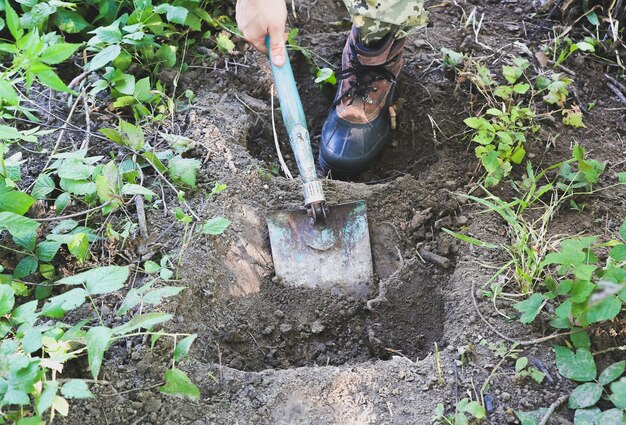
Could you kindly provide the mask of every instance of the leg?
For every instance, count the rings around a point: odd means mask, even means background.
[[[394,33],[396,38],[402,38],[412,29],[422,27],[426,25],[428,21],[428,15],[424,7],[425,0],[343,0],[353,20],[354,25],[358,28],[361,36],[361,41],[366,45],[374,44],[382,39],[390,32]]]

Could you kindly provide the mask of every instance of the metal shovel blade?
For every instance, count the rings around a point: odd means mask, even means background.
[[[279,210],[270,212],[267,218],[272,254],[277,277],[286,285],[329,290],[333,293],[364,297],[368,291],[368,286],[373,280],[373,267],[366,207],[365,201],[355,202],[327,207],[327,218],[319,223],[313,224],[305,209],[291,210]]]

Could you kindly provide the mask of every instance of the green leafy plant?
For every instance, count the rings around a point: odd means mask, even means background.
[[[541,384],[545,378],[545,374],[535,367],[530,365],[527,357],[520,357],[516,360],[515,367],[515,374],[516,378],[521,379],[529,378],[536,382],[536,383]]]
[[[57,91],[70,93],[74,93],[61,79],[55,71],[53,66],[65,61],[72,56],[82,44],[76,43],[65,43],[59,35],[52,33],[41,35],[37,27],[27,31],[21,26],[19,17],[8,1],[3,3],[6,19],[6,24],[14,41],[0,42],[0,51],[10,55],[11,65],[3,69],[0,75],[0,103],[2,110],[10,116],[21,112],[30,114],[30,119],[34,118],[28,109],[24,109],[21,105],[23,97],[18,88],[19,84],[23,83],[27,91],[31,88],[32,84],[36,81]]]
[[[470,117],[465,119],[464,123],[473,130],[472,141],[480,145],[475,148],[475,154],[481,161],[486,172],[485,187],[496,186],[502,179],[510,174],[512,168],[511,163],[520,164],[527,153],[524,147],[527,133],[537,131],[539,127],[533,126],[534,113],[528,108],[520,108],[516,106],[511,106],[503,109],[491,108],[485,112],[489,118],[481,117]]]
[[[469,398],[464,398],[459,401],[455,407],[455,413],[448,415],[445,414],[445,406],[441,403],[437,404],[433,420],[448,425],[465,425],[469,423],[468,417],[478,420],[484,419],[486,416],[485,408],[477,401],[473,401]]]
[[[334,67],[329,61],[317,54],[313,50],[299,45],[298,38],[299,29],[293,28],[288,32],[287,44],[287,48],[301,53],[310,65],[310,71],[314,78],[316,84],[322,84],[326,83],[331,85],[335,85],[337,81],[333,68]]]
[[[596,363],[590,349],[589,337],[581,339],[574,351],[564,346],[555,346],[556,363],[560,374],[567,378],[580,383],[572,392],[568,399],[568,408],[575,409],[574,424],[617,424],[622,423],[626,414],[626,375],[624,375],[626,361],[619,361],[608,366],[602,372],[598,373]],[[595,405],[602,399],[607,400],[609,409],[602,410]]]
[[[520,58],[514,58],[511,65],[503,65],[502,74],[507,84],[501,84],[495,81],[487,67],[469,60],[465,62],[465,69],[460,73],[461,77],[469,79],[478,89],[489,105],[484,114],[466,118],[463,122],[471,129],[470,136],[471,140],[479,145],[475,149],[475,154],[480,160],[486,172],[484,184],[488,187],[497,185],[502,179],[510,174],[513,164],[520,164],[525,157],[526,153],[525,145],[528,137],[539,130],[539,126],[535,122],[535,114],[530,107],[521,106],[522,96],[529,92],[531,87],[529,83],[521,81],[525,71],[529,65],[527,60]]]
[[[112,329],[103,325],[87,326],[88,320],[84,320],[72,326],[62,322],[67,313],[78,308],[90,299],[96,314],[100,315],[93,301],[93,297],[113,293],[122,288],[129,275],[128,267],[108,266],[94,269],[58,280],[54,285],[69,285],[72,289],[49,298],[43,304],[36,300],[21,302],[19,293],[22,291],[19,280],[10,275],[0,274],[0,344],[0,403],[3,407],[0,419],[18,422],[20,418],[31,417],[31,421],[42,422],[47,413],[51,421],[56,414],[67,415],[69,408],[67,399],[94,397],[84,379],[59,380],[65,362],[87,352],[89,368],[94,379],[98,378],[105,352],[108,346],[120,339],[148,333],[150,329],[171,319],[171,315],[157,312],[141,314]],[[177,357],[181,359],[180,348]]]

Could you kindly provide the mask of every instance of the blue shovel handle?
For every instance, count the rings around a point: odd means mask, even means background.
[[[285,64],[280,67],[274,65],[270,56],[271,67],[277,90],[283,120],[290,138],[290,145],[294,154],[303,184],[303,192],[306,206],[316,202],[323,202],[325,199],[323,194],[321,181],[317,177],[316,169],[304,112],[293,74],[288,55],[285,53]],[[270,39],[267,35],[266,43],[269,53],[270,49]]]

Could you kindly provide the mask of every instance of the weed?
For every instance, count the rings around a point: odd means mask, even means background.
[[[448,49],[443,49],[444,56],[443,63],[454,68],[458,71],[457,82],[470,81],[486,101],[485,108],[478,113],[465,119],[464,122],[470,130],[469,139],[478,144],[474,151],[486,172],[483,184],[488,188],[496,185],[509,175],[513,166],[522,162],[526,155],[526,145],[541,128],[536,121],[537,116],[533,102],[540,95],[546,104],[560,108],[557,112],[561,112],[564,124],[575,127],[584,127],[582,112],[576,104],[567,108],[568,87],[573,81],[557,73],[537,76],[534,81],[526,75],[530,63],[525,59],[516,57],[511,60],[511,65],[502,65],[501,74],[505,82],[498,82],[487,67],[476,61]]]
[[[493,249],[498,248],[506,252],[510,260],[502,266],[490,280],[489,285],[497,276],[511,269],[513,278],[522,294],[529,295],[533,293],[537,285],[544,282],[546,264],[545,259],[557,238],[548,236],[548,227],[557,211],[568,201],[579,195],[592,193],[592,187],[598,180],[605,166],[596,160],[586,158],[583,148],[575,146],[572,153],[572,159],[553,165],[538,173],[534,171],[531,164],[527,163],[527,176],[521,183],[511,183],[518,194],[510,203],[483,188],[487,195],[483,198],[467,195],[461,195],[488,208],[485,212],[495,212],[507,223],[510,241],[499,245],[483,241],[445,229],[450,234],[459,239],[474,245]],[[539,300],[539,294],[517,305],[522,313],[522,323],[529,323],[536,317],[531,313],[543,305],[543,299]],[[541,205],[541,214],[533,214],[533,219],[528,219],[525,212],[536,204]],[[548,172],[559,169],[559,175],[542,184]],[[491,295],[495,296],[502,292],[501,287],[492,287]]]
[[[572,335],[573,349],[563,346],[555,346],[556,364],[560,374],[565,377],[579,383],[567,399],[569,408],[575,410],[574,419],[574,424],[616,424],[623,423],[624,411],[626,407],[626,377],[624,373],[626,361],[618,361],[605,368],[602,372],[598,373],[595,360],[590,350],[590,341],[588,335],[584,332]],[[515,412],[519,419],[524,423],[534,417],[544,415],[546,408],[533,412]],[[604,411],[596,405],[601,399],[606,400]]]
[[[530,365],[527,357],[520,357],[516,359],[515,368],[515,378],[522,379],[529,378],[536,382],[537,384],[541,384],[545,378],[545,374],[535,367]]]
[[[469,423],[468,417],[480,420],[486,418],[486,412],[483,406],[478,401],[473,401],[469,398],[463,398],[456,404],[454,413],[450,415],[445,415],[445,406],[441,403],[437,404],[433,420],[443,424],[454,425],[464,425]]]
[[[318,55],[310,49],[300,46],[298,42],[298,36],[299,30],[296,28],[292,28],[288,34],[287,47],[292,50],[300,52],[306,59],[310,66],[310,71],[314,78],[316,84],[322,84],[326,83],[331,85],[335,85],[337,81],[333,70],[334,66],[329,61]]]

